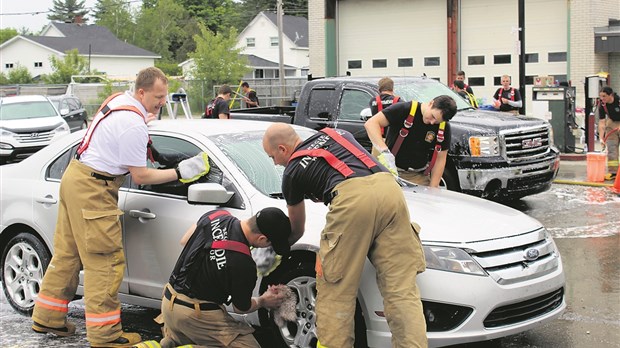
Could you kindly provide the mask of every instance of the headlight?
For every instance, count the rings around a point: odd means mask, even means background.
[[[0,137],[4,138],[5,137],[12,137],[16,134],[12,132],[3,128],[0,128]]]
[[[479,137],[473,136],[469,138],[469,143],[470,151],[471,155],[476,157],[485,156],[499,156],[499,142],[497,136],[489,136]]]
[[[424,249],[427,268],[432,269],[454,272],[481,275],[486,275],[485,271],[482,268],[470,255],[461,249],[455,248],[436,246],[424,246]]]
[[[63,124],[62,124],[52,131],[52,132],[54,135],[55,136],[60,136],[65,135],[70,133],[70,129],[66,123],[65,123]]]
[[[549,132],[549,144],[550,146],[554,146],[554,134],[552,126],[549,123],[549,128],[548,126]]]

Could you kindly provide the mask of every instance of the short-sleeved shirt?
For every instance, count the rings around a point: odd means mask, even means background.
[[[393,102],[394,96],[389,94],[380,94],[380,97],[382,106],[382,110],[385,109],[393,104]],[[369,104],[371,111],[372,115],[374,115],[378,113],[379,112],[376,97],[374,97],[370,100]],[[396,103],[404,101],[399,96],[398,102]]]
[[[493,97],[494,99],[499,100],[502,98],[505,98],[512,101],[518,101],[522,100],[520,93],[518,89],[512,87],[507,90],[502,87],[496,91]],[[512,106],[508,104],[501,103],[499,111],[507,111],[518,110],[521,108]],[[501,90],[501,95],[499,94]]]
[[[319,157],[303,156],[291,160],[287,165],[283,173],[282,192],[288,205],[295,205],[302,201],[306,196],[316,201],[325,201],[335,186],[346,179],[341,173],[328,164],[324,158]],[[326,149],[337,158],[347,164],[354,173],[347,178],[361,177],[373,174],[371,170],[353,154],[324,133],[318,132],[300,144],[295,150]],[[340,129],[335,130],[377,164],[380,171],[388,171],[356,141],[352,134]]]
[[[210,104],[213,104],[211,114],[207,115],[210,105],[207,106],[207,110],[205,113],[205,118],[207,118],[218,119],[220,114],[226,114],[228,119],[229,117],[230,119],[230,111],[229,106],[227,101],[220,97],[217,97],[211,101]]]
[[[409,130],[408,136],[404,139],[400,148],[396,156],[396,166],[402,169],[420,169],[425,168],[431,159],[437,139],[439,124],[432,125],[423,123],[421,104],[419,104],[414,117],[413,125]],[[398,103],[382,111],[389,122],[389,126],[386,138],[386,143],[391,150],[393,147],[408,116],[411,110],[412,101],[411,102]],[[441,145],[442,151],[448,151],[450,143],[450,127],[449,122],[446,122],[444,133],[444,139]]]
[[[251,100],[250,101],[258,103],[255,105],[246,104],[247,107],[250,108],[258,107],[259,105],[259,100],[257,96],[256,91],[252,90],[250,90],[246,95],[247,98]]]
[[[170,278],[170,283],[176,291],[193,298],[222,304],[232,302],[235,307],[246,312],[251,306],[251,296],[257,280],[256,265],[252,257],[242,253],[230,250],[205,248],[205,245],[209,245],[216,240],[231,240],[241,242],[250,246],[242,231],[240,221],[231,215],[219,215],[211,220],[209,216],[218,211],[212,211],[203,215],[199,220],[195,231],[186,244],[177,262]]]
[[[608,117],[613,121],[620,122],[620,99],[618,94],[614,93],[614,101],[609,104],[605,104],[605,106],[601,105],[599,108],[599,119],[604,119]]]

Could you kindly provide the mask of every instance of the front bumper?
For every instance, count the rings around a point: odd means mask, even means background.
[[[462,192],[484,197],[506,197],[517,198],[545,191],[549,189],[558,172],[560,160],[559,156],[555,156],[533,164],[513,166],[507,166],[499,168],[478,168],[474,165],[468,168],[457,169],[459,181]]]

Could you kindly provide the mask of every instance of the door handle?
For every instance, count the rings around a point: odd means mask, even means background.
[[[40,197],[35,199],[36,202],[43,204],[56,204],[57,202],[57,200],[50,195],[46,195],[45,197]]]
[[[156,218],[156,214],[152,213],[147,209],[146,211],[136,210],[130,210],[129,213],[130,216],[135,218],[148,219],[154,219]]]

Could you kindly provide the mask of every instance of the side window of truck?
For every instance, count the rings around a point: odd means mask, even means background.
[[[311,90],[309,99],[306,104],[308,109],[308,118],[313,119],[321,119],[330,120],[330,99],[335,93],[335,89],[314,89]]]
[[[368,107],[370,100],[372,96],[366,92],[362,91],[356,90],[345,89],[342,95],[340,107],[340,112],[338,118],[341,122],[343,120],[354,121],[358,121],[363,122],[362,118],[360,114],[363,109]]]

